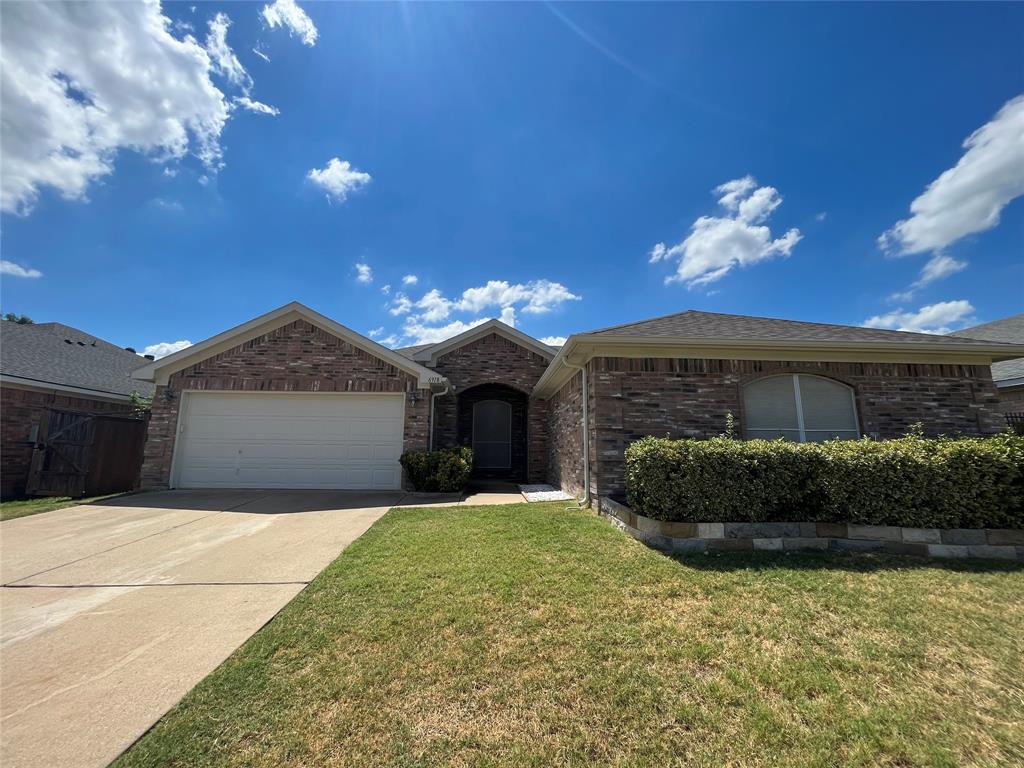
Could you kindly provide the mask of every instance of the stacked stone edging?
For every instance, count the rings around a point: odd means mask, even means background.
[[[674,552],[821,549],[880,552],[946,558],[980,557],[1024,561],[1024,529],[948,529],[861,525],[849,523],[802,522],[727,522],[699,523],[658,521],[635,513],[630,508],[607,497],[601,497],[598,502],[599,512],[635,538],[657,549]]]

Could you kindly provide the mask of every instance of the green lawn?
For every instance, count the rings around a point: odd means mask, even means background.
[[[589,513],[563,510],[564,504],[392,510],[347,550],[301,595],[200,685],[115,765],[128,766],[883,766],[1021,765],[1024,761],[1024,570],[996,563],[940,563],[871,555],[811,554],[698,555],[677,561],[646,548]]]
[[[82,498],[60,497],[44,497],[12,500],[0,502],[0,521],[4,521],[55,510],[76,505],[92,503],[121,494],[108,495]]]

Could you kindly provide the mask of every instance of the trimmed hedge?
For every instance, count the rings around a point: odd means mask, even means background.
[[[1024,528],[1024,437],[1007,434],[986,438],[926,438],[915,436],[883,441],[865,439],[802,444],[760,440],[741,441],[720,437],[706,440],[643,438],[626,449],[626,490],[628,503],[638,514],[664,521],[706,522],[729,521],[814,521],[938,528]]]
[[[455,447],[432,451],[408,451],[401,454],[400,461],[416,491],[437,492],[456,492],[464,489],[470,477],[473,456],[472,449],[468,447]]]

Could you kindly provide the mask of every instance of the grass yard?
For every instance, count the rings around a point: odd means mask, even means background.
[[[76,505],[92,503],[113,497],[121,494],[108,495],[82,498],[60,497],[44,497],[12,500],[0,502],[0,521],[4,521],[23,517],[64,508]]]
[[[1010,766],[1024,763],[1024,569],[996,563],[941,563],[881,556],[825,553],[697,555],[677,561],[648,549],[587,512],[565,511],[562,503],[495,507],[391,510],[278,616],[193,691],[115,766],[920,766]]]

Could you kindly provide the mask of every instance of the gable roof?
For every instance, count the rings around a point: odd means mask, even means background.
[[[437,373],[309,308],[298,302],[294,301],[173,354],[155,361],[136,370],[134,374],[135,378],[166,384],[171,374],[272,331],[298,319],[302,319],[384,361],[416,377],[420,388],[427,388],[442,381]]]
[[[443,355],[493,333],[500,335],[550,361],[556,353],[555,349],[497,319],[490,319],[473,327],[462,333],[437,343],[428,345],[419,345],[395,351],[409,355],[414,359],[429,365],[434,363]]]
[[[688,310],[652,319],[599,329],[569,337],[535,387],[534,394],[542,397],[552,393],[573,375],[578,367],[597,354],[624,357],[719,357],[742,359],[933,362],[981,364],[1018,357],[1024,352],[1024,346],[976,339]]]
[[[1024,344],[1024,313],[954,332],[951,336],[985,340]],[[993,363],[992,368],[993,379],[998,386],[1014,386],[1024,384],[1024,356],[1014,359]]]
[[[0,320],[0,375],[5,383],[50,388],[62,388],[109,399],[126,400],[134,390],[147,397],[155,390],[154,385],[133,380],[132,375],[145,358],[78,329],[58,323],[22,324]]]

